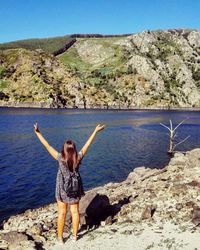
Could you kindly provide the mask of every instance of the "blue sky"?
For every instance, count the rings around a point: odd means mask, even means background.
[[[152,30],[174,28],[189,28],[200,29],[200,0],[70,0],[59,0],[55,1],[51,0],[2,0],[0,3],[0,43],[4,42],[31,38],[50,37],[76,33],[94,33],[111,34],[134,33],[143,31],[148,29]]]

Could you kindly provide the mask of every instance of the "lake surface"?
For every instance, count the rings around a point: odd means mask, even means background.
[[[169,118],[173,121],[174,125],[187,118],[184,124],[179,127],[177,140],[181,140],[190,134],[190,138],[185,143],[180,145],[176,150],[189,150],[200,146],[200,111],[156,111],[88,110],[44,109],[4,108],[0,108],[0,221],[29,208],[35,208],[55,201],[54,193],[56,176],[58,167],[58,163],[52,158],[38,139],[33,131],[33,124],[37,121],[42,134],[54,148],[60,151],[63,144],[66,139],[71,139],[75,141],[78,149],[80,150],[98,123],[104,123],[107,125],[106,129],[98,134],[82,163],[80,170],[84,184],[85,190],[111,182],[118,182],[124,180],[127,176],[135,167],[144,166],[161,168],[167,164],[169,160],[167,153],[169,136],[168,138],[167,129],[163,128],[159,122],[169,125]]]

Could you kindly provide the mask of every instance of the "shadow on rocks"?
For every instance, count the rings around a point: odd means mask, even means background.
[[[130,203],[130,198],[133,196],[128,196],[130,197],[124,197],[124,198],[120,200],[116,203],[111,206],[111,214],[109,214],[113,217],[120,212],[121,208],[125,205],[129,203]]]
[[[111,206],[109,198],[107,195],[99,194],[95,192],[88,192],[81,200],[79,204],[80,221],[81,231],[87,229],[97,228],[101,223],[101,222],[105,222],[105,224],[111,224],[115,221],[113,221],[113,217],[120,211],[123,205],[128,204],[131,197],[126,197],[122,199],[117,201],[118,202],[112,205]],[[70,228],[71,226],[71,215],[69,212],[67,215],[67,227]]]
[[[130,197],[126,197],[120,200],[116,203],[112,205],[110,203],[108,196],[92,192],[90,193],[89,193],[84,197],[80,203],[80,208],[79,208],[81,219],[81,223],[82,228],[87,227],[91,228],[92,227],[96,227],[100,225],[102,221],[104,222],[108,221],[109,222],[104,224],[112,224],[112,218],[121,210],[122,206],[129,203],[130,201],[131,195]]]

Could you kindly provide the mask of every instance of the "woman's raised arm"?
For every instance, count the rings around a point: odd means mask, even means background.
[[[34,131],[39,139],[40,141],[51,155],[52,155],[53,158],[57,160],[58,154],[58,152],[50,145],[49,144],[46,140],[42,135],[39,130],[37,122],[35,125],[34,123]]]
[[[101,124],[97,125],[94,131],[85,144],[81,150],[84,157],[86,153],[87,153],[88,149],[92,143],[97,133],[104,129],[105,127],[105,125],[99,125]]]

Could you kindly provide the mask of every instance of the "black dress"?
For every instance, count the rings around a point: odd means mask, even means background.
[[[83,186],[81,181],[79,186],[79,195],[77,195],[77,197],[70,198],[72,197],[68,197],[64,189],[64,184],[67,183],[70,175],[70,171],[62,162],[62,157],[61,153],[58,153],[58,157],[57,159],[59,163],[59,168],[57,174],[56,185],[56,189],[55,194],[56,200],[62,201],[62,202],[71,204],[76,203],[77,203],[84,194]],[[77,154],[81,161],[83,157],[83,155],[81,151]],[[78,166],[76,171],[77,171],[80,176],[78,169],[80,168]]]

